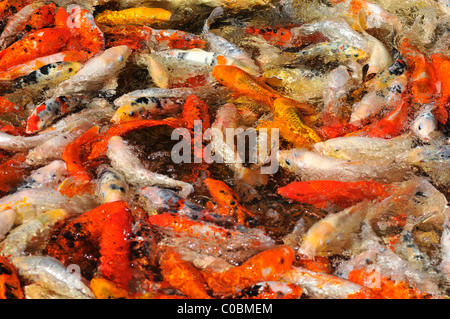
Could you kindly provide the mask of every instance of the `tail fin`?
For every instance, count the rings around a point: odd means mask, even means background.
[[[202,33],[205,34],[209,33],[209,29],[210,25],[214,22],[214,20],[222,15],[224,11],[222,7],[216,7],[211,13],[210,15],[205,22],[204,26],[203,27]]]

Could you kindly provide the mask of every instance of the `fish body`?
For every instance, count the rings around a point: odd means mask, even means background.
[[[97,168],[97,175],[99,179],[99,192],[104,203],[115,201],[125,200],[127,195],[128,186],[123,176],[109,166],[104,165]]]
[[[28,118],[26,132],[30,134],[35,133],[49,126],[57,119],[63,116],[84,104],[88,102],[88,101],[84,95],[68,95],[66,96],[60,96],[48,99],[44,102],[36,107],[32,113]]]
[[[435,53],[431,55],[431,61],[435,74],[437,83],[436,84],[439,95],[436,106],[435,115],[439,123],[446,124],[448,117],[448,111],[450,100],[450,81],[447,75],[450,70],[450,58],[443,54]]]
[[[71,36],[69,29],[64,27],[55,27],[53,28],[44,28],[29,34],[20,40],[14,43],[0,52],[0,69],[5,70],[13,66],[28,62],[34,59],[56,53],[60,51],[64,48]]]
[[[32,15],[39,7],[43,6],[43,2],[35,2],[37,3],[32,3],[24,7],[13,16],[9,20],[6,26],[2,32],[0,36],[0,50],[4,49],[13,43],[17,33],[23,31],[28,20]]]
[[[302,50],[298,52],[298,61],[302,61],[304,59],[310,59],[314,57],[318,56],[322,58],[326,61],[335,61],[344,62],[348,60],[353,60],[359,62],[364,61],[368,59],[368,54],[360,49],[344,43],[334,42],[326,42],[313,45]]]
[[[425,107],[419,112],[411,125],[411,130],[423,141],[428,142],[432,138],[432,134],[437,131],[438,124],[436,119],[434,116],[432,111],[434,107],[433,105],[425,105]]]
[[[133,120],[153,118],[167,114],[173,114],[179,112],[183,104],[184,100],[179,98],[161,98],[150,96],[143,96],[132,99],[130,102],[119,107],[111,120],[112,122],[117,124]]]
[[[70,94],[80,93],[84,91],[91,91],[101,87],[109,80],[117,74],[124,66],[132,51],[128,46],[123,45],[110,48],[90,59],[83,66],[78,72],[68,79],[60,83],[53,94],[53,96],[69,95]]]
[[[99,14],[95,18],[96,22],[101,24],[114,25],[128,24],[143,25],[150,24],[156,22],[169,20],[172,15],[171,12],[161,8],[137,7],[139,8],[131,8],[118,11],[113,11],[107,10]]]
[[[21,257],[18,257],[13,260],[13,263],[17,268],[20,274],[26,278],[40,284],[45,287],[69,298],[82,299],[90,299],[94,297],[88,285],[83,278],[79,275],[74,274],[56,259],[52,257],[44,256],[25,256]]]
[[[318,207],[324,208],[335,205],[342,208],[347,208],[356,204],[366,199],[371,200],[381,200],[389,195],[391,186],[389,184],[379,183],[371,181],[348,182],[320,180],[311,181],[293,182],[285,186],[278,188],[277,193],[286,198],[295,200],[300,202],[314,205]]]
[[[203,272],[208,286],[216,293],[227,294],[229,295],[239,293],[243,288],[248,287],[260,281],[272,280],[276,280],[282,276],[284,272],[289,270],[292,266],[294,255],[294,251],[286,245],[282,245],[269,249],[263,251],[246,260],[242,265],[234,267],[224,272],[216,273]]]

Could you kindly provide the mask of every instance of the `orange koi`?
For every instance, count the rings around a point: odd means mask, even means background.
[[[113,11],[107,10],[97,15],[95,19],[99,24],[116,25],[130,24],[133,25],[142,25],[149,24],[160,21],[165,21],[169,20],[172,15],[171,12],[164,9],[158,8],[138,7],[140,8],[132,8],[126,9],[119,11]]]
[[[128,290],[130,281],[132,277],[130,265],[130,246],[131,226],[132,218],[131,213],[126,202],[122,202],[118,205],[115,205],[113,210],[107,211],[106,219],[100,242],[100,262],[99,269],[101,276],[111,281],[124,289]]]
[[[1,21],[5,21],[5,19],[17,12],[24,7],[29,4],[35,1],[32,0],[4,0],[0,2],[0,19]]]
[[[335,124],[322,126],[317,129],[318,133],[325,139],[329,139],[343,136],[347,134],[349,134],[358,130],[359,129],[361,129],[361,125],[357,125],[350,123],[342,122],[338,122]]]
[[[439,96],[435,113],[436,118],[440,123],[445,124],[448,119],[448,109],[450,106],[450,80],[448,75],[450,71],[450,58],[442,54],[436,53],[431,56],[431,60],[436,77]]]
[[[369,272],[365,269],[356,269],[351,271],[348,275],[348,280],[359,284],[369,288],[376,294],[379,296],[379,299],[429,299],[433,297],[428,294],[424,293],[420,291],[416,288],[411,288],[408,283],[404,282],[398,282],[388,278],[375,273],[375,270]],[[372,282],[376,276],[378,278],[377,283]]]
[[[392,186],[388,184],[371,181],[346,182],[326,180],[315,180],[311,181],[295,181],[283,187],[279,187],[277,191],[282,197],[292,199],[299,202],[313,205],[320,208],[325,208],[331,205],[336,205],[342,208],[346,208],[352,206],[365,199],[372,200],[377,199],[381,200],[389,196]]]
[[[203,273],[209,287],[217,294],[234,294],[238,293],[244,288],[255,284],[261,281],[274,280],[278,280],[283,273],[291,268],[294,256],[294,251],[288,246],[282,245],[269,249],[265,250],[255,255],[240,265],[221,273],[204,271]]]
[[[180,254],[177,253],[171,249],[168,249],[162,256],[160,260],[160,266],[162,275],[165,281],[191,299],[212,299],[207,292],[207,286],[204,278],[201,272],[194,267],[191,263],[182,259]]]
[[[272,109],[274,108],[274,101],[282,97],[284,102],[288,101],[293,106],[297,107],[299,111],[303,113],[302,115],[314,115],[314,112],[310,106],[304,103],[299,103],[291,99],[285,97],[280,93],[272,88],[267,84],[245,71],[235,66],[229,65],[222,65],[220,63],[213,68],[212,74],[217,80],[217,81],[234,92],[235,96],[244,95],[256,101],[264,104]]]
[[[408,80],[409,87],[411,91],[411,95],[412,103],[425,104],[432,102],[437,92],[436,85],[436,81],[433,67],[430,60],[426,56],[426,55],[409,45],[407,38],[402,43],[402,52],[406,57],[409,68],[407,75],[409,75]]]
[[[55,27],[53,28],[46,28],[38,30],[29,34],[0,52],[0,69],[5,70],[13,66],[30,61],[36,58],[56,53],[65,47],[71,35],[67,27]]]
[[[96,140],[88,157],[88,160],[97,160],[105,156],[108,145],[109,139],[114,136],[121,136],[133,131],[145,128],[162,125],[168,125],[169,127],[176,128],[181,126],[179,120],[174,118],[168,118],[161,120],[140,120],[130,121],[123,123],[118,124],[111,127],[103,134],[101,134],[100,138]]]
[[[66,179],[60,187],[60,191],[68,196],[72,196],[80,191],[90,191],[91,174],[88,172],[83,163],[83,147],[84,147],[95,138],[98,137],[98,126],[94,126],[71,143],[67,145],[63,152],[62,159],[66,162],[66,167],[71,179]]]
[[[105,49],[105,42],[103,33],[96,24],[93,16],[91,12],[76,5],[72,10],[71,14],[67,16],[66,21],[71,21],[68,25],[72,35],[67,44],[67,49],[71,51],[82,51],[87,53],[87,58],[86,60]]]
[[[58,259],[65,265],[75,264],[79,265],[83,273],[96,269],[100,259],[100,241],[110,214],[114,215],[122,213],[126,215],[129,208],[127,203],[123,201],[115,201],[103,204],[80,215],[66,224],[58,235],[55,241],[52,241],[47,247],[48,254]]]
[[[246,33],[260,35],[267,41],[271,44],[284,47],[298,47],[302,45],[302,39],[296,36],[291,33],[291,29],[299,25],[291,25],[293,26],[277,27],[269,27],[259,28],[248,26],[245,30]]]
[[[237,195],[228,185],[221,181],[210,178],[205,178],[204,183],[217,205],[214,211],[215,214],[230,216],[234,219],[236,219],[237,224],[242,225],[248,225],[249,219],[253,217],[253,213],[252,213],[247,209],[240,204],[239,205],[239,200]]]
[[[231,90],[237,95],[242,95],[247,96],[252,99],[273,108],[273,101],[278,98],[283,97],[280,93],[273,89],[268,85],[245,71],[237,67],[229,65],[216,65],[213,69],[212,74],[220,83]]]
[[[12,265],[8,259],[4,257],[0,257],[0,299],[24,299],[24,295],[18,276],[16,268]]]
[[[377,138],[383,138],[388,139],[397,136],[403,132],[406,128],[409,120],[409,116],[410,102],[409,98],[405,93],[400,103],[394,109],[381,119],[373,122],[365,126],[359,130],[351,133],[346,134],[345,136],[363,136]]]
[[[32,14],[30,18],[27,22],[24,28],[25,32],[33,32],[40,29],[47,27],[54,23],[54,15],[56,10],[56,6],[54,3],[50,3],[39,8],[35,10]]]
[[[211,118],[209,112],[209,108],[207,104],[196,96],[194,95],[190,95],[186,98],[181,116],[181,120],[184,126],[189,129],[193,134],[194,130],[194,121],[201,121],[202,127],[203,132],[211,126]]]

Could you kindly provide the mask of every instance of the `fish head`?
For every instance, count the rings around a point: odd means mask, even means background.
[[[293,149],[289,150],[282,150],[278,152],[278,156],[279,165],[284,168],[288,170],[293,172],[299,169],[300,169],[304,168],[301,162],[301,158],[303,154],[303,151],[298,149]]]
[[[134,120],[141,118],[139,110],[130,103],[127,103],[118,108],[111,119],[112,123],[118,124]]]
[[[411,130],[423,141],[428,142],[431,138],[431,134],[436,131],[437,127],[437,122],[433,115],[430,111],[429,111],[419,115],[414,121],[411,126]]]

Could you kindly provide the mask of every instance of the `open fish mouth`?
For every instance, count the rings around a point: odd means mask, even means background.
[[[5,0],[0,10],[0,192],[0,299],[354,299],[446,299],[450,297],[450,213],[448,206],[450,184],[449,129],[450,88],[449,11],[445,1],[415,0],[400,3],[384,0],[287,1],[283,0],[171,0],[152,2],[80,0],[75,3],[64,1]]]

